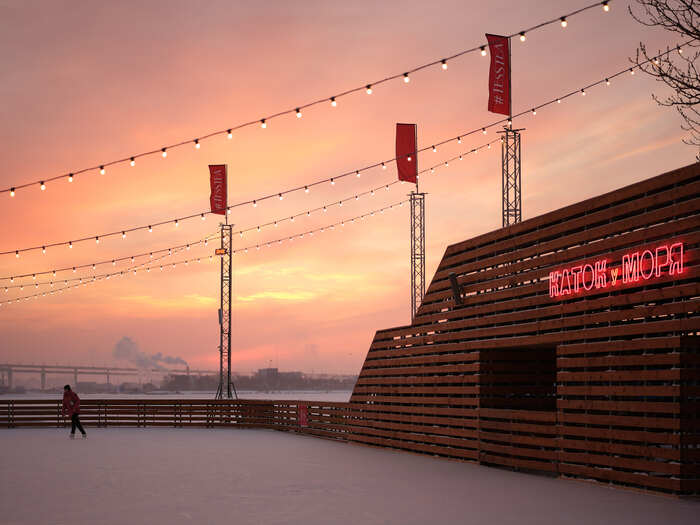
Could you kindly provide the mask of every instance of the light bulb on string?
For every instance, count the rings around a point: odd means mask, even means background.
[[[13,197],[15,196],[15,189],[13,186],[10,190],[10,196]]]
[[[581,92],[582,96],[586,96],[586,92],[585,89],[581,89]]]
[[[68,181],[71,182],[73,182],[74,175],[71,172],[68,177]]]
[[[46,247],[44,246],[42,246],[42,254],[46,254]]]
[[[124,231],[122,231],[122,239],[125,239],[126,237],[126,232]]]
[[[302,112],[301,112],[300,108],[296,108],[296,116],[297,118],[301,118],[302,116]]]
[[[46,186],[43,180],[42,182],[41,180],[40,184],[40,188],[43,192],[46,188]]]
[[[265,129],[267,126],[266,119],[261,119],[260,124],[262,129]]]
[[[201,215],[201,220],[204,221],[206,220],[206,216],[203,212]]]
[[[333,187],[335,184],[335,182],[333,178],[332,179],[331,177],[330,182]]]
[[[153,230],[151,225],[149,225],[148,228],[149,233],[152,233]]]
[[[69,241],[69,248],[73,249],[72,248],[73,246],[72,241]]]
[[[446,59],[442,59],[444,60],[441,60],[441,66],[442,70],[447,70],[448,68],[447,62]]]
[[[179,220],[177,219],[175,219],[174,223],[175,227],[178,227],[179,225]]]
[[[257,202],[255,199],[252,204],[255,209],[257,206]]]
[[[559,104],[561,103],[561,99],[559,97],[557,100],[558,105]]]
[[[603,3],[602,1],[602,7],[604,12],[609,12],[610,10],[609,2],[608,1],[604,1]]]
[[[196,149],[200,149],[201,145],[200,144],[199,139],[195,139],[194,144]]]
[[[566,28],[568,24],[566,17],[562,17],[561,20],[561,26],[562,28]]]
[[[136,158],[132,157],[130,159],[130,165],[131,167],[135,166],[135,159]]]
[[[337,104],[335,97],[331,97],[330,100],[331,106],[336,108]]]
[[[100,174],[103,175],[105,174],[105,170],[104,166],[101,165],[99,168]]]
[[[96,244],[99,244],[99,237],[97,236],[96,235],[95,240]]]
[[[610,84],[610,81],[607,77],[605,80],[607,86],[611,85]]]
[[[403,79],[405,83],[409,83],[410,82],[410,78],[408,73],[404,73],[403,78]]]
[[[433,145],[432,147],[432,151],[435,152],[437,152],[436,146]]]
[[[307,193],[309,193],[309,189],[308,186],[305,186],[304,189],[305,193],[309,194]]]
[[[525,42],[526,41],[526,37],[525,32],[521,32],[520,31],[519,36],[521,42]]]
[[[162,157],[165,158],[167,157],[167,152],[166,148],[162,148]]]
[[[283,195],[284,194],[280,193],[278,195],[280,201],[284,200],[283,199]]]
[[[383,170],[386,170],[387,168],[387,167],[383,161],[381,164]]]
[[[361,173],[358,169],[356,172],[357,179],[358,178],[362,177],[361,176]]]
[[[481,46],[480,48],[481,56],[486,56],[487,52],[486,51],[486,46]]]
[[[532,111],[532,114],[533,116],[537,114],[537,112],[535,108],[534,108],[530,111]]]
[[[366,93],[369,95],[373,94],[372,93],[372,88],[371,84],[368,84],[366,87]]]
[[[232,130],[230,129],[228,129],[227,132],[227,137],[230,141],[233,137]]]

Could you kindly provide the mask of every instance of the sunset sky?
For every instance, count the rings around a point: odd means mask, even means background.
[[[354,88],[484,43],[484,33],[510,34],[590,4],[588,0],[347,2],[122,1],[118,2],[0,0],[0,159],[0,190],[195,138]],[[323,179],[394,157],[395,123],[416,122],[421,147],[497,121],[501,117],[487,112],[488,59],[475,52],[450,61],[445,72],[438,66],[376,87],[370,96],[363,91],[305,110],[301,119],[288,115],[235,132],[232,141],[222,136],[170,150],[166,159],[157,154],[128,163],[47,184],[0,195],[0,251],[10,251],[140,226],[209,210],[208,163],[229,165],[229,205]],[[234,257],[233,370],[246,373],[269,365],[308,372],[358,373],[375,330],[410,322],[408,205],[335,230]],[[115,344],[129,336],[144,353],[182,357],[192,366],[213,369],[218,366],[219,265],[208,260],[213,244],[169,257],[168,262],[202,256],[202,263],[103,281],[70,292],[0,306],[0,362],[97,365],[128,364],[113,358]],[[666,94],[665,88],[638,71],[515,121],[522,134],[523,219],[692,163],[697,151],[682,143],[681,120],[673,110],[657,106],[651,93]],[[517,113],[628,68],[641,40],[653,51],[681,42],[676,35],[640,26],[627,12],[627,2],[612,0],[610,13],[596,8],[569,19],[565,30],[557,23],[512,41],[513,107]],[[428,283],[447,245],[501,227],[500,146],[422,176],[419,188],[426,193]],[[196,219],[119,237],[22,254],[0,256],[0,278],[108,260],[195,241],[218,230],[219,216]],[[230,217],[236,231],[287,217],[394,181],[397,173],[393,164],[385,171],[374,169],[329,185],[236,209]],[[255,245],[348,218],[406,199],[411,185],[400,185],[281,226],[234,237],[235,247]],[[482,134],[419,155],[419,168],[425,168],[497,138],[494,128]],[[24,289],[0,290],[0,301],[37,293],[30,276]],[[90,270],[60,274],[55,281],[94,274]],[[97,267],[97,274],[114,270],[110,264]]]

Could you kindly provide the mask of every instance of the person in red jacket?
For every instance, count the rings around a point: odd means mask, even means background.
[[[71,429],[70,438],[74,440],[76,427],[81,431],[83,439],[88,436],[83,428],[79,418],[80,406],[80,400],[77,394],[71,390],[70,385],[64,385],[63,408],[63,415],[69,414],[71,418]]]

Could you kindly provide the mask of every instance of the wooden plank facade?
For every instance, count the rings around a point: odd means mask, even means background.
[[[377,331],[350,401],[365,421],[367,442],[501,466],[676,494],[700,493],[700,358],[698,335],[700,330],[698,266],[700,233],[700,164],[695,164],[448,247],[412,325]]]

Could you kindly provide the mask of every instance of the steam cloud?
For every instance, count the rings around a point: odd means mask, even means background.
[[[138,368],[147,369],[151,368],[160,369],[166,368],[162,364],[171,365],[187,365],[186,361],[179,357],[175,357],[164,355],[160,352],[150,355],[141,351],[137,343],[129,337],[124,336],[120,339],[114,348],[112,354],[115,359],[127,361]]]

